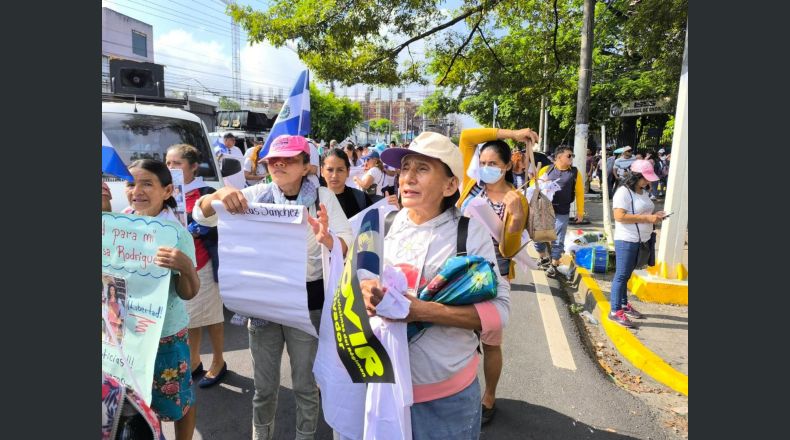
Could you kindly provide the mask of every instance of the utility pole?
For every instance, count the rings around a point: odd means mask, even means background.
[[[687,268],[682,265],[686,231],[688,223],[688,163],[687,158],[688,144],[688,25],[687,25],[684,51],[675,118],[675,123],[671,153],[672,157],[668,179],[668,189],[663,211],[674,214],[662,223],[660,238],[656,256],[656,262],[659,266],[658,275],[664,278],[687,279]]]
[[[588,120],[589,112],[589,102],[591,79],[594,19],[595,0],[584,0],[583,19],[583,25],[581,35],[580,61],[578,87],[576,120],[574,146],[574,164],[581,174],[582,181],[586,181],[586,151],[589,128]]]

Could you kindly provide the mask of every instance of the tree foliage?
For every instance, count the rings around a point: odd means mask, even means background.
[[[321,91],[315,85],[311,84],[310,89],[311,119],[311,138],[327,140],[334,139],[341,141],[349,136],[356,125],[362,121],[362,112],[359,104],[348,99],[336,97],[334,93]]]
[[[345,85],[360,83],[386,86],[412,82],[424,82],[426,72],[441,89],[423,103],[419,113],[432,118],[459,111],[469,113],[483,124],[490,124],[493,101],[499,105],[498,122],[505,127],[538,127],[541,96],[547,97],[550,103],[549,138],[553,143],[571,139],[575,121],[580,39],[583,10],[583,0],[462,0],[456,10],[446,10],[444,0],[272,0],[265,10],[257,11],[248,6],[229,6],[230,13],[247,31],[252,42],[266,40],[279,47],[292,40],[296,41],[300,57],[321,81],[335,81]],[[599,0],[596,4],[590,112],[591,127],[604,123],[613,128],[627,123],[631,127],[654,123],[662,129],[668,115],[642,117],[640,122],[609,118],[609,106],[615,102],[670,96],[674,105],[678,86],[687,20],[688,0]],[[397,63],[398,54],[410,52],[409,46],[420,39],[426,43],[426,60]]]
[[[238,111],[242,108],[239,103],[227,97],[221,96],[219,99],[218,105],[219,109],[224,110]]]
[[[371,132],[377,133],[381,134],[388,133],[392,130],[393,125],[392,121],[386,118],[376,118],[370,120],[368,125]]]

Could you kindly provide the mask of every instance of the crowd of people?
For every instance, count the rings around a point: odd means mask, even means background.
[[[312,234],[308,234],[305,294],[310,318],[318,334],[326,296],[321,251],[339,243],[345,257],[354,239],[349,220],[383,198],[397,210],[383,238],[383,265],[414,267],[417,276],[409,280],[410,306],[406,320],[432,323],[408,344],[414,400],[410,410],[412,438],[478,439],[481,425],[492,421],[496,412],[496,390],[503,364],[502,341],[510,310],[510,284],[518,269],[513,257],[524,248],[523,235],[531,211],[525,192],[538,179],[554,181],[559,188],[553,195],[556,241],[533,244],[540,256],[537,264],[550,276],[556,276],[571,213],[579,224],[585,219],[584,193],[592,190],[573,164],[573,149],[559,145],[550,158],[533,149],[539,137],[532,129],[475,128],[462,131],[457,147],[447,136],[426,131],[407,144],[354,145],[351,141],[319,143],[298,135],[282,135],[273,140],[267,154],[259,159],[262,142],[242,154],[229,134],[217,154],[242,158],[246,188],[227,186],[215,191],[196,175],[201,153],[191,145],[170,145],[164,162],[142,159],[128,165],[134,181],[127,184],[128,213],[175,220],[171,169],[183,170],[188,217],[183,240],[174,248],[161,248],[154,263],[174,271],[167,312],[156,359],[151,407],[162,421],[175,420],[177,440],[192,439],[196,417],[192,384],[208,389],[221,381],[229,369],[223,357],[223,307],[218,285],[218,216],[212,203],[218,200],[229,213],[242,213],[254,202],[305,206]],[[665,192],[669,157],[663,150],[640,157],[627,146],[618,159],[609,154],[605,163],[590,149],[587,155],[587,176],[599,175],[605,165],[610,171],[615,222],[616,272],[611,294],[612,320],[630,328],[630,318],[644,318],[626,299],[626,282],[638,264],[637,252],[667,214],[654,211],[653,200]],[[296,439],[313,439],[318,425],[320,394],[312,371],[320,340],[302,330],[254,318],[245,318],[254,372],[252,427],[254,440],[273,438],[283,348],[288,348],[296,407]],[[465,254],[483,256],[495,271],[496,297],[472,304],[455,305],[419,300],[415,296],[462,247]],[[461,220],[471,203],[485,203],[503,224],[501,235],[493,235],[477,219]],[[373,316],[387,293],[378,278],[360,282],[368,315]],[[204,327],[212,346],[212,363],[205,369],[199,351]],[[167,382],[179,383],[178,399],[160,392]],[[110,210],[110,195],[103,184],[102,210]],[[481,354],[485,380],[482,389],[476,377]],[[174,369],[180,373],[162,382],[164,369]],[[468,171],[473,160],[480,164],[474,174]],[[349,180],[352,169],[365,170]],[[334,438],[348,438],[337,431]]]

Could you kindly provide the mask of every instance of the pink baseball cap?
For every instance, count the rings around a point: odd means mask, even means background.
[[[632,163],[630,167],[631,171],[641,174],[645,179],[651,182],[659,181],[659,177],[655,173],[652,165],[649,161],[645,160],[637,160]]]
[[[293,157],[303,153],[310,155],[310,149],[307,141],[305,137],[298,135],[280,135],[271,143],[268,154],[263,158],[266,159],[276,157]]]

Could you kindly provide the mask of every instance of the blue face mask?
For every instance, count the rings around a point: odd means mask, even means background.
[[[504,173],[502,169],[492,166],[484,166],[479,169],[479,174],[480,178],[484,183],[491,184],[495,183],[500,180]]]

